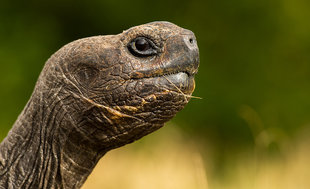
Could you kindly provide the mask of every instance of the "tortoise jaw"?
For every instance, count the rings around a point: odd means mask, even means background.
[[[199,58],[197,61],[196,59],[193,61],[183,61],[177,60],[169,62],[167,65],[156,69],[155,66],[151,67],[148,69],[136,71],[132,73],[131,74],[130,78],[133,79],[137,79],[157,77],[166,76],[182,73],[186,74],[189,77],[191,77],[198,73]]]
[[[159,75],[155,75],[151,77],[133,78],[133,80],[137,80],[141,81],[147,85],[145,86],[150,86],[157,87],[161,88],[164,91],[171,91],[179,93],[184,94],[190,95],[194,91],[195,85],[194,75],[190,74],[186,72],[180,71],[181,72],[171,73],[161,74]]]
[[[188,73],[184,72],[178,72],[178,73],[166,75],[163,75],[164,80],[162,80],[160,84],[165,86],[173,91],[180,92],[186,94],[190,94],[194,91],[195,85],[194,75],[189,75]]]
[[[131,78],[133,80],[145,80],[150,81],[152,80],[153,85],[172,91],[189,95],[194,91],[195,85],[194,77],[198,70],[198,66],[194,66],[200,64],[196,62],[192,62],[180,64],[174,62],[168,65],[172,65],[164,68],[160,68],[156,70],[149,70],[137,71],[132,73]],[[182,67],[179,65],[183,65]]]

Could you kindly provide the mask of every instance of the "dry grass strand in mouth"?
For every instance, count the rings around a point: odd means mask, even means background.
[[[197,99],[201,99],[203,98],[195,96],[184,94],[179,87],[178,87],[164,75],[163,76],[164,78],[178,90],[180,94],[181,94],[185,97],[193,98]]]

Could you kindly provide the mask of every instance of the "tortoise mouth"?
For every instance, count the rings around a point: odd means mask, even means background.
[[[164,69],[152,70],[138,71],[133,73],[131,76],[132,79],[150,78],[162,77],[174,75],[184,73],[182,74],[186,74],[188,77],[193,76],[196,74],[197,74],[198,69],[192,69],[188,68],[182,69],[166,68],[162,68]]]
[[[186,86],[188,83],[190,79],[190,77],[194,77],[189,74],[190,73],[184,72],[176,72],[178,73],[166,74],[160,76],[158,77],[162,77],[164,78],[169,82],[175,84],[182,84]]]
[[[149,86],[154,86],[160,88],[165,91],[170,91],[179,93],[184,94],[182,93],[189,95],[194,91],[195,85],[194,74],[191,74],[185,71],[181,71],[177,72],[169,72],[162,74],[155,74],[151,76],[148,76],[140,78],[131,78],[134,80],[139,80],[145,83],[147,87],[145,88],[149,88]]]
[[[171,66],[166,66],[158,69],[138,71],[132,73],[131,78],[133,80],[143,80],[147,83],[151,84],[162,89],[184,94],[191,95],[195,88],[195,82],[194,77],[196,73],[197,75],[199,60],[198,62],[194,61],[182,61],[184,62],[176,61],[171,62],[173,63],[167,64]]]
[[[195,82],[194,77],[196,73],[197,75],[199,63],[199,57],[197,53],[193,53],[187,56],[180,56],[172,60],[166,62],[165,64],[158,66],[158,64],[153,65],[138,71],[132,72],[130,76],[132,80],[144,80],[145,82],[160,88],[172,91],[191,95],[194,90],[195,86]]]
[[[191,94],[194,91],[195,85],[194,75],[186,72],[179,72],[172,74],[168,74],[160,76],[160,77],[164,79],[160,84],[161,84],[167,87],[173,91],[180,92],[187,94]]]

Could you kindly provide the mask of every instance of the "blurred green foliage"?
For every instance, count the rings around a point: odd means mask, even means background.
[[[245,0],[226,1],[194,0],[190,1],[180,0],[165,1],[167,0],[150,1],[134,0],[130,1],[104,0],[81,1],[65,0],[44,1],[32,0],[28,1],[2,0],[0,6],[0,139],[5,136],[30,96],[36,80],[45,62],[51,54],[67,43],[76,39],[96,35],[115,34],[133,26],[156,20],[166,20],[193,31],[197,37],[201,55],[201,63],[199,73],[196,78],[196,90],[194,94],[204,99],[192,99],[189,104],[173,121],[178,123],[186,132],[210,143],[222,154],[228,151],[250,147],[254,145],[262,131],[270,131],[281,138],[294,137],[294,133],[310,124],[310,87],[310,10],[310,1],[304,0],[249,1]]]

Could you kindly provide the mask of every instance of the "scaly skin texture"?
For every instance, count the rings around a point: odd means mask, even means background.
[[[36,84],[33,94],[8,135],[0,145],[0,188],[10,189],[23,188],[80,188],[100,158],[108,151],[132,142],[160,128],[187,104],[195,86],[194,79],[199,63],[199,52],[194,34],[190,31],[179,27],[169,22],[155,22],[131,28],[118,35],[98,36],[78,40],[68,44],[52,55],[45,65]],[[149,40],[152,48],[156,52],[146,56],[137,54],[130,48],[132,44],[138,48],[137,43],[132,42],[139,37]]]

